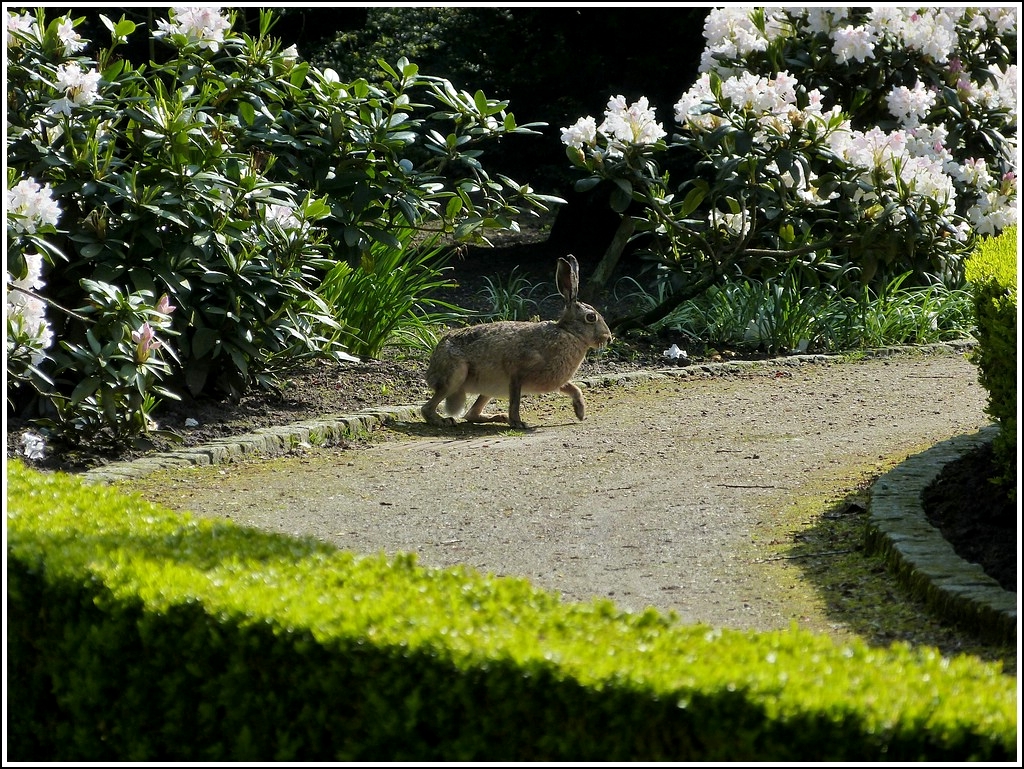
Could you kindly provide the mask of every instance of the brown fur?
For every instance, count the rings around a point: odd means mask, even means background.
[[[521,394],[561,391],[572,398],[575,414],[581,421],[585,415],[585,406],[580,389],[569,381],[578,369],[589,349],[602,347],[611,341],[612,335],[602,316],[591,306],[578,301],[578,263],[573,255],[558,260],[556,283],[566,305],[558,321],[527,322],[523,321],[501,321],[476,325],[451,331],[440,340],[430,359],[426,379],[434,394],[420,410],[426,421],[437,425],[453,424],[464,409],[467,393],[478,395],[465,418],[467,422],[504,421],[515,427],[526,427],[520,416]],[[509,414],[482,414],[484,407],[494,397],[508,397]],[[436,410],[443,400],[449,417],[441,417]]]

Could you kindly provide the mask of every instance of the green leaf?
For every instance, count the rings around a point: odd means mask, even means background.
[[[197,359],[206,357],[214,348],[218,344],[219,338],[219,331],[206,327],[200,327],[193,333],[191,341],[191,355],[192,359]]]
[[[446,207],[446,218],[454,219],[462,210],[464,205],[462,199],[457,196],[454,196],[450,198]]]
[[[122,17],[113,29],[113,33],[114,37],[125,38],[134,33],[136,29],[136,24],[130,20]]]
[[[577,180],[574,184],[574,190],[578,192],[585,192],[597,186],[602,180],[599,176],[592,176],[586,178]]]
[[[617,185],[612,191],[610,198],[610,205],[614,211],[621,214],[625,212],[632,202],[632,195],[627,189],[621,185]],[[630,184],[628,189],[632,189]]]
[[[239,102],[238,106],[239,114],[245,125],[252,126],[255,122],[255,109],[249,102]]]
[[[682,217],[686,217],[693,213],[701,204],[704,200],[708,191],[705,185],[691,189],[684,199],[679,212]]]
[[[71,405],[76,406],[84,400],[94,394],[100,385],[100,378],[93,375],[85,378],[78,383],[74,389],[71,396]]]
[[[474,103],[478,111],[482,115],[488,115],[488,102],[486,96],[482,90],[477,90],[474,96]]]

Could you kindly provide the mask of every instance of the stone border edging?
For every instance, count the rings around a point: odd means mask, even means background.
[[[944,466],[994,438],[1000,428],[990,425],[973,434],[956,436],[909,458],[877,480],[870,491],[867,549],[871,553],[879,553],[904,586],[934,611],[949,620],[972,628],[995,641],[1015,643],[1017,636],[1017,594],[1005,589],[978,565],[961,558],[926,516],[922,504],[922,493],[938,476]]]
[[[83,472],[80,476],[87,482],[106,483],[139,478],[157,470],[181,467],[215,465],[227,463],[248,456],[272,457],[283,454],[303,444],[320,446],[335,444],[345,439],[365,434],[390,419],[413,419],[419,416],[419,406],[399,406],[366,409],[352,415],[331,415],[278,427],[262,428],[246,434],[219,439],[200,445],[123,462],[116,462]]]

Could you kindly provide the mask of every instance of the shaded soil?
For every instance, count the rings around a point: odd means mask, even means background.
[[[1005,487],[993,481],[994,469],[992,444],[986,444],[945,467],[938,477],[922,494],[923,507],[928,518],[943,534],[962,558],[978,564],[1006,590],[1017,592],[1017,523],[1016,506]]]

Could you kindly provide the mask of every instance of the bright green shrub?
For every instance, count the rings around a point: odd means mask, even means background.
[[[1016,496],[1017,450],[1017,358],[1018,252],[1017,229],[1015,225],[997,236],[983,239],[965,266],[965,275],[972,287],[979,342],[972,359],[979,367],[979,380],[988,392],[987,412],[1001,428],[994,444],[997,460],[1005,470],[1001,482],[1006,485],[1011,496]]]
[[[655,611],[625,614],[606,601],[570,605],[522,580],[481,575],[466,569],[422,569],[409,557],[357,556],[309,539],[296,539],[182,515],[60,474],[43,475],[13,461],[8,467],[8,703],[7,746],[13,760],[362,760],[536,760],[999,760],[1014,755],[1016,743],[1016,682],[997,666],[969,657],[943,658],[931,648],[844,646],[797,629],[761,634],[683,625]]]

